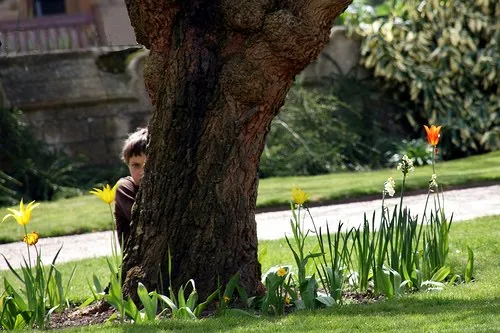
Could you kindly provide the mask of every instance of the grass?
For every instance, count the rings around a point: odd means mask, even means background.
[[[37,208],[33,212],[28,228],[28,233],[35,229],[40,235],[40,237],[50,237],[94,232],[108,230],[112,227],[109,209],[101,200],[94,196],[87,195],[78,197],[50,202],[44,202]],[[0,243],[7,243],[23,240],[23,228],[14,221],[14,219],[10,219],[2,223],[0,231]],[[2,218],[9,212],[4,208],[0,208],[0,217]],[[20,207],[14,207],[16,210]]]
[[[380,195],[385,180],[389,177],[393,176],[397,182],[400,178],[401,173],[394,168],[365,172],[348,172],[314,176],[273,178],[260,180],[257,204],[259,208],[275,206],[289,206],[290,188],[296,184],[300,186],[307,192],[311,193],[311,202],[333,201],[356,198],[361,196]],[[439,178],[439,182],[445,189],[466,185],[500,181],[500,151],[446,162],[440,162],[436,164],[436,172]],[[429,180],[432,173],[432,166],[416,167],[414,173],[409,174],[406,185],[406,191],[427,189]]]
[[[475,251],[475,282],[446,288],[443,292],[410,294],[398,299],[381,301],[373,304],[361,305],[352,304],[328,309],[312,311],[300,311],[281,317],[240,318],[213,318],[197,321],[166,320],[159,323],[147,325],[100,325],[91,328],[105,332],[121,332],[125,331],[142,332],[158,331],[213,332],[291,332],[359,331],[378,332],[492,332],[500,328],[500,285],[498,281],[500,270],[500,241],[500,216],[492,216],[452,224],[450,238],[450,262],[456,272],[463,272],[467,259],[467,245]],[[69,296],[72,301],[78,303],[90,295],[85,281],[94,273],[106,282],[107,269],[105,259],[99,258],[58,265],[64,277],[68,277],[73,266],[77,264],[77,272]],[[290,264],[294,262],[292,255],[283,239],[270,241],[262,241],[258,244],[261,249],[260,261],[264,273],[269,267],[279,264]],[[70,332],[88,331],[89,327],[64,330]],[[12,274],[2,270],[0,277],[7,276],[12,281]],[[306,247],[309,251],[313,243],[312,239]]]
[[[377,195],[381,192],[384,181],[392,175],[397,181],[400,173],[394,169],[369,172],[345,173],[339,173],[309,177],[291,177],[262,179],[260,183],[257,204],[257,208],[281,207],[285,209],[289,208],[290,190],[295,184],[299,185],[307,192],[312,194],[310,201],[312,205],[322,202],[356,198],[368,195]],[[94,196],[85,196],[51,202],[44,202],[34,211],[29,227],[29,231],[36,230],[43,237],[50,237],[107,230],[111,229],[109,208]],[[445,189],[456,186],[479,184],[487,182],[500,182],[500,151],[491,153],[437,164],[436,169],[439,176],[439,182]],[[416,167],[415,172],[409,175],[406,185],[406,190],[427,189],[430,176],[432,172],[431,166]],[[22,229],[12,220],[7,223],[3,223],[0,232],[0,243],[7,243],[21,240],[23,236]],[[5,208],[0,208],[0,218],[9,212]]]

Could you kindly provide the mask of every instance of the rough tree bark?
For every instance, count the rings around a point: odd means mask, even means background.
[[[127,293],[133,294],[139,280],[151,289],[167,283],[167,255],[169,247],[172,254],[173,275],[172,281],[175,288],[193,278],[202,297],[215,290],[219,279],[223,283],[239,270],[241,274],[241,283],[251,295],[258,290],[261,273],[257,255],[257,243],[255,215],[259,162],[271,121],[276,116],[296,75],[317,55],[328,40],[333,19],[346,9],[350,0],[125,0],[138,42],[151,51],[144,70],[146,87],[154,107],[149,125],[150,141],[145,172],[134,212],[131,236],[126,245],[123,269],[125,278],[124,287]]]

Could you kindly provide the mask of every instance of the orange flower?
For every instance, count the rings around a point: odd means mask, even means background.
[[[428,126],[424,125],[427,135],[427,139],[430,145],[434,147],[438,144],[440,136],[440,132],[441,126],[436,127],[435,125],[431,125],[430,129]]]

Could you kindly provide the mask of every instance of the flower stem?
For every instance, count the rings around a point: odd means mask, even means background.
[[[382,204],[381,209],[382,207],[381,220],[381,225],[384,219],[385,211],[384,205],[385,197],[385,190],[383,190],[382,197]]]
[[[30,250],[28,242],[26,242],[27,249],[28,255],[28,259],[29,265],[30,271],[32,266],[30,254]],[[25,238],[27,241],[27,234],[28,236],[26,225],[23,225],[24,228]]]
[[[108,204],[111,217],[111,223],[112,221],[111,228],[112,226],[111,230],[113,231],[115,230],[114,217],[113,212],[111,206],[111,204]]]
[[[405,187],[406,173],[403,174],[403,179],[401,192],[400,203],[400,212],[402,212],[403,200]]]
[[[436,146],[431,147],[433,148],[432,151],[433,152],[432,157],[432,166],[433,174],[435,174],[435,158]]]

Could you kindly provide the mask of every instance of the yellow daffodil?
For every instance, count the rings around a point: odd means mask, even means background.
[[[30,202],[25,208],[25,206],[22,198],[20,202],[20,207],[19,211],[10,208],[6,209],[12,214],[7,214],[2,220],[2,222],[6,220],[7,218],[11,217],[15,218],[18,223],[23,226],[27,225],[29,223],[31,216],[31,211],[39,205],[39,203],[35,203],[35,201]]]
[[[424,125],[425,130],[427,135],[427,139],[429,144],[434,147],[438,144],[440,136],[440,132],[441,126],[437,126],[437,127],[434,125],[431,125],[430,129],[428,126]]]
[[[287,275],[287,271],[284,267],[280,267],[277,271],[276,273],[279,277],[283,277]]]
[[[112,189],[109,184],[105,185],[102,190],[97,188],[92,188],[94,189],[88,192],[97,196],[102,199],[105,203],[110,204],[115,200],[116,189],[118,185],[118,183],[116,183],[113,187]]]
[[[24,236],[23,241],[29,245],[36,245],[38,241],[39,237],[39,234],[35,231],[31,232],[33,233],[29,233]]]
[[[296,187],[292,189],[292,197],[294,202],[299,205],[303,205],[308,199],[309,198],[309,194],[306,194],[300,187],[296,186]]]

